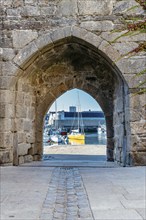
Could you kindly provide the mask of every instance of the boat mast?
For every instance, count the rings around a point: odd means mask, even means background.
[[[78,94],[78,132],[79,130],[79,126],[80,122],[79,121],[79,91]]]
[[[57,116],[57,103],[55,99],[55,129],[57,130],[58,129]]]

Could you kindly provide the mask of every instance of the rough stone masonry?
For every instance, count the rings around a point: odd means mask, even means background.
[[[145,39],[144,22],[146,14],[141,2],[136,0],[43,0],[1,0],[1,41],[1,47],[0,51],[1,57],[0,80],[0,163],[17,165],[34,160],[39,160],[42,155],[42,135],[43,121],[45,114],[55,99],[68,90],[75,88],[80,89],[88,93],[99,103],[105,114],[107,130],[107,160],[114,161],[124,166],[145,165],[146,161],[146,94],[141,91],[145,88],[145,83],[137,87],[146,77],[145,71],[146,67],[144,45]]]

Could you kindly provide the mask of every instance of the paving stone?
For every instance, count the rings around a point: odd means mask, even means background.
[[[134,210],[128,210],[124,209],[126,210],[116,209],[118,210],[108,210],[104,211],[102,210],[94,211],[94,216],[96,220],[102,220],[100,219],[109,220],[142,220],[142,217]]]
[[[85,218],[83,219],[89,218],[93,220],[92,215],[92,214],[88,201],[83,184],[80,174],[78,169],[74,168],[66,169],[68,168],[55,168],[51,179],[47,195],[45,200],[43,204],[41,218],[40,216],[40,220],[43,220],[43,215],[44,215],[46,219],[47,214],[51,216],[52,216],[52,220],[75,220],[81,218]],[[74,182],[78,183],[80,184],[74,184],[76,183]]]

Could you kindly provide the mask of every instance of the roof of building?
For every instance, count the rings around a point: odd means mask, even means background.
[[[80,112],[79,115],[80,113],[80,117],[85,118],[98,118],[96,117],[100,118],[104,118],[104,114],[105,113],[101,112],[93,111],[95,112],[91,111],[88,111],[84,112]],[[71,117],[70,118],[78,117],[78,113],[79,112],[64,112],[64,117],[69,117],[67,118]]]

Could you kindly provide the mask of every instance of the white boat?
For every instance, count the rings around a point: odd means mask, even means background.
[[[97,128],[97,133],[100,134],[106,133],[106,126],[104,125],[99,125]]]
[[[73,140],[73,139],[78,140],[85,140],[85,135],[84,131],[83,122],[81,115],[80,111],[79,113],[79,108],[80,104],[78,107],[78,126],[77,124],[78,128],[76,129],[72,129],[70,134],[66,135],[68,136],[68,139]],[[79,101],[79,93],[78,95],[78,103]]]
[[[97,129],[97,133],[100,134],[102,134],[102,130],[101,127],[98,127]]]
[[[85,134],[80,132],[79,129],[75,129],[77,130],[71,130],[71,132],[72,133],[68,134],[68,138],[71,139],[84,140],[85,138]]]
[[[54,134],[50,135],[50,137],[51,141],[57,143],[61,143],[62,142],[62,138],[61,135],[60,135],[56,133],[57,134]]]
[[[57,117],[57,103],[55,100],[55,128],[52,128],[50,131],[50,140],[55,143],[61,143],[62,142],[62,138],[58,128]]]

